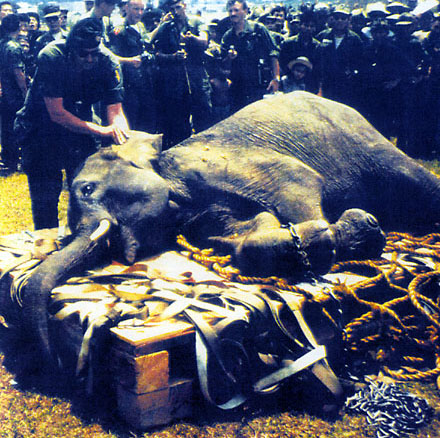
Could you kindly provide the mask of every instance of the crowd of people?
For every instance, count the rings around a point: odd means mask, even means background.
[[[412,157],[433,158],[440,152],[440,15],[436,0],[417,4],[394,1],[370,3],[365,6],[348,8],[344,4],[306,3],[288,6],[282,4],[250,7],[245,0],[228,0],[225,12],[207,22],[201,12],[190,16],[185,0],[164,0],[157,9],[146,5],[143,0],[85,0],[86,14],[79,16],[53,2],[43,5],[39,11],[21,12],[10,0],[3,0],[0,5],[1,158],[4,173],[23,169],[28,177],[35,228],[57,227],[57,204],[62,185],[62,172],[64,168],[70,185],[76,168],[98,148],[113,143],[125,143],[131,129],[163,134],[163,149],[168,148],[220,121],[246,105],[277,93],[304,90],[350,105],[362,114],[386,137],[396,139],[397,146]]]

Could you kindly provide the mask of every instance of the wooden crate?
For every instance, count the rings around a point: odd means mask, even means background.
[[[119,328],[112,328],[113,342],[110,360],[112,364],[112,379],[116,385],[116,390],[118,409],[121,416],[127,423],[139,429],[170,423],[174,420],[191,416],[193,412],[195,384],[197,385],[195,373],[196,367],[193,353],[194,349],[194,327],[188,322],[177,320],[164,322],[159,327],[139,327],[135,329]]]

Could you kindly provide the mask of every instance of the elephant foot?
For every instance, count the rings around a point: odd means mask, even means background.
[[[301,223],[291,227],[282,227],[277,218],[269,213],[265,212],[258,215],[253,221],[254,225],[248,232],[236,237],[215,237],[210,239],[218,248],[234,254],[234,262],[243,274],[265,276],[300,277],[310,271],[316,274],[322,274],[328,272],[335,259],[335,242],[329,224],[323,220],[314,220]]]
[[[372,259],[380,256],[385,245],[385,235],[381,229],[377,220],[374,216],[360,209],[349,209],[344,212],[338,221],[330,226],[335,237],[336,247],[336,261],[352,260]]]

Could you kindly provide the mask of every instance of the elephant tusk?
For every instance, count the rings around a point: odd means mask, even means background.
[[[99,225],[97,229],[90,235],[90,240],[92,241],[96,241],[105,235],[109,232],[111,226],[111,222],[107,219],[102,219],[104,220],[101,220]]]

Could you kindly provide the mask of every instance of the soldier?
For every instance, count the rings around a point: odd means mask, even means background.
[[[111,48],[115,54],[124,57],[133,57],[138,56],[143,62],[139,65],[130,64],[126,63],[122,64],[125,94],[123,103],[124,111],[128,119],[132,129],[153,133],[156,132],[156,108],[153,90],[153,71],[154,57],[151,52],[152,49],[149,36],[141,20],[144,8],[143,0],[129,0],[125,7],[126,11],[126,16],[123,24],[115,28],[111,39],[112,43]]]
[[[349,29],[350,17],[350,13],[344,9],[340,8],[336,8],[331,15],[333,22],[333,27],[322,31],[315,37],[321,42],[320,49],[320,79],[323,96],[357,108],[359,99],[357,92],[359,86],[358,79],[359,67],[361,62],[363,50],[363,44],[359,36]]]
[[[2,86],[1,113],[1,138],[3,169],[4,172],[12,172],[17,170],[19,161],[19,148],[15,141],[13,130],[13,124],[16,112],[22,107],[27,88],[27,84],[25,70],[25,56],[21,46],[17,40],[20,29],[19,17],[15,14],[8,14],[2,21],[1,27],[5,37],[0,44],[0,79]]]
[[[30,18],[28,14],[26,13],[18,13],[17,15],[19,19],[20,27],[19,35],[27,38],[29,33],[29,28]]]
[[[209,127],[212,123],[212,110],[209,79],[204,64],[204,52],[208,46],[208,33],[202,29],[200,20],[196,18],[188,18],[186,14],[186,4],[181,0],[170,0],[167,4],[169,12],[164,21],[159,27],[153,41],[158,67],[158,72],[156,84],[157,94],[159,131],[164,133],[164,145],[166,149],[190,136],[192,131],[199,132]]]
[[[14,129],[22,144],[22,161],[24,170],[27,174],[35,229],[58,227],[57,205],[62,186],[62,168],[66,170],[67,180],[70,185],[76,168],[91,154],[97,150],[96,138],[110,138],[114,143],[121,144],[126,141],[128,134],[128,124],[122,109],[122,89],[121,72],[119,64],[110,51],[101,44],[103,33],[102,23],[98,20],[90,18],[79,21],[71,30],[66,41],[59,41],[48,44],[38,55],[37,70],[26,98],[24,106],[17,114]],[[101,100],[106,107],[109,125],[100,125],[92,121],[92,105]]]
[[[395,36],[393,41],[402,57],[401,80],[397,87],[398,100],[395,104],[395,108],[397,115],[397,146],[409,155],[413,157],[421,156],[428,156],[426,148],[427,144],[424,133],[425,110],[427,101],[426,96],[426,78],[428,74],[428,56],[424,49],[422,44],[413,34],[415,27],[415,19],[410,13],[404,13],[400,15],[395,27]]]
[[[362,61],[361,73],[364,95],[362,113],[376,129],[388,138],[396,134],[395,129],[397,114],[396,102],[398,102],[398,87],[407,68],[403,55],[388,36],[389,30],[387,22],[382,20],[378,20],[372,23],[371,28],[372,40],[365,49]]]
[[[272,7],[269,14],[275,18],[274,29],[274,31],[283,34],[287,34],[286,23],[287,11],[285,6],[281,5],[276,5]]]
[[[270,13],[266,13],[258,17],[257,21],[262,24],[268,29],[270,34],[274,41],[278,50],[279,50],[280,46],[286,37],[281,33],[277,31],[278,27],[277,24],[278,18],[269,14]]]
[[[29,24],[29,29],[28,36],[29,48],[28,59],[26,67],[26,74],[32,78],[35,72],[35,67],[36,57],[39,53],[36,53],[36,42],[39,37],[45,32],[40,29],[40,17],[38,13],[32,11],[27,13],[30,19]]]
[[[429,55],[432,56],[438,46],[438,42],[440,41],[440,13],[434,14],[432,25],[429,32],[427,32],[421,40],[424,48]]]
[[[47,5],[43,9],[43,16],[46,23],[48,27],[48,31],[44,33],[39,37],[37,39],[35,43],[34,52],[35,57],[37,57],[40,50],[46,46],[49,43],[53,41],[58,41],[65,40],[67,36],[67,32],[61,28],[61,14],[60,7],[57,3],[52,3]]]
[[[231,81],[232,111],[234,112],[247,105],[262,98],[266,93],[278,91],[280,76],[278,58],[279,53],[274,41],[265,27],[259,23],[247,20],[248,6],[245,0],[230,0],[227,5],[229,16],[233,26],[224,34],[221,45],[224,62],[230,66],[231,73],[230,77]]]
[[[31,11],[27,13],[29,17],[29,29],[28,38],[30,43],[31,49],[32,50],[35,43],[36,39],[44,33],[40,28],[40,17],[38,13],[33,11]]]
[[[88,18],[96,18],[102,21],[104,27],[104,31],[103,42],[106,47],[110,47],[110,36],[113,29],[113,25],[110,18],[114,10],[118,0],[94,0],[94,5],[91,9],[87,11],[85,15],[81,17],[81,19]]]

